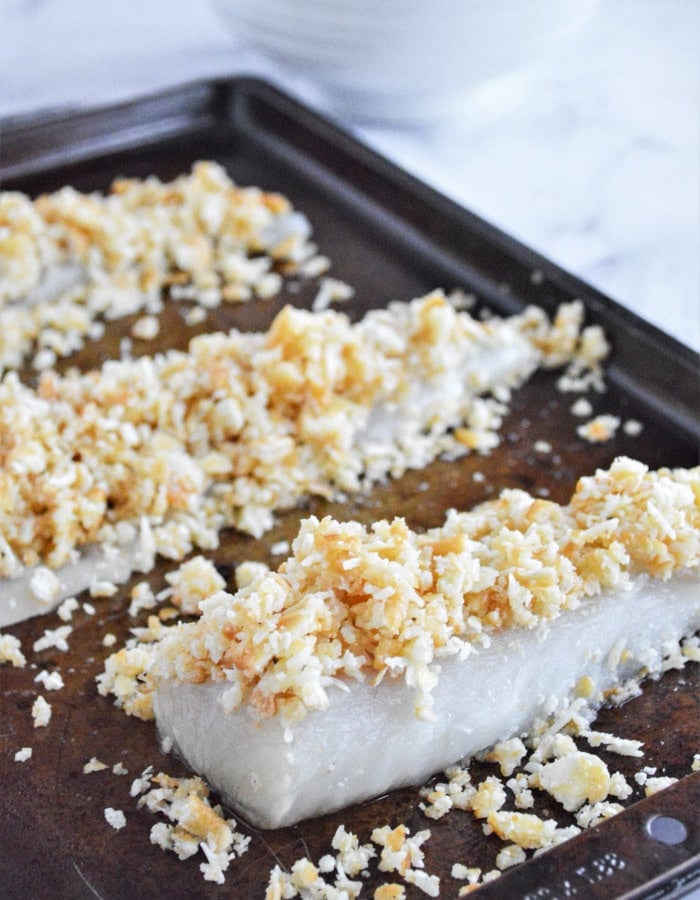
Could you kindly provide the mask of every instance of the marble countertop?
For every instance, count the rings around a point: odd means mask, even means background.
[[[398,128],[339,121],[371,146],[455,200],[585,280],[694,349],[700,351],[700,103],[700,4],[691,0],[603,0],[590,22],[569,44],[555,47],[528,70],[478,88],[455,116],[430,127]],[[316,86],[275,66],[235,38],[210,6],[177,0],[126,0],[109,5],[83,0],[0,0],[0,31],[4,50],[0,58],[0,116],[17,115],[48,108],[109,103],[195,78],[244,73],[264,76],[313,106],[317,101]]]

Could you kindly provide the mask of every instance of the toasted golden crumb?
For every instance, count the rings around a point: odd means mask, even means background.
[[[476,792],[472,798],[471,803],[471,808],[474,815],[478,818],[487,818],[491,813],[500,809],[506,803],[506,793],[502,782],[494,776],[489,776],[477,787]]]
[[[124,648],[109,657],[105,665],[105,670],[98,678],[98,690],[104,697],[111,693],[115,698],[115,702],[129,714],[139,718],[149,720],[153,718],[152,695],[143,689],[141,678],[150,667],[153,657],[153,651],[147,644],[131,648]]]
[[[404,900],[405,896],[405,889],[402,885],[395,883],[388,883],[381,885],[375,889],[373,896],[373,900]]]
[[[499,810],[490,812],[487,818],[488,824],[496,835],[504,841],[511,841],[524,849],[537,849],[550,845],[557,824],[552,820],[544,820],[532,813],[511,812]]]
[[[297,890],[304,890],[312,886],[318,879],[319,873],[316,867],[306,858],[298,859],[293,865],[291,872],[291,882]]]
[[[431,836],[430,830],[423,830],[411,836],[409,829],[403,823],[392,829],[388,825],[373,829],[371,836],[372,842],[382,847],[378,867],[381,872],[396,872],[405,878],[408,872],[424,865],[424,855],[421,847]]]
[[[232,819],[225,819],[221,807],[211,805],[209,788],[201,778],[175,778],[164,773],[154,775],[150,767],[132,783],[131,795],[139,797],[138,805],[165,816],[169,821],[156,823],[151,830],[151,842],[166,850],[174,852],[180,859],[185,859],[201,851],[207,859],[200,866],[204,879],[222,884],[231,861],[246,852],[250,839],[236,830],[237,823]]]
[[[530,783],[550,793],[568,812],[576,811],[585,803],[596,803],[608,796],[611,786],[611,778],[607,766],[600,758],[589,753],[576,751],[546,764],[533,775]]]
[[[495,762],[499,764],[502,776],[510,776],[521,761],[527,751],[525,746],[520,738],[512,738],[506,741],[503,741],[495,745],[484,758],[490,762]]]

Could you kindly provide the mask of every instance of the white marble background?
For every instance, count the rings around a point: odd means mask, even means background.
[[[589,282],[694,349],[700,351],[700,4],[697,0],[603,0],[591,22],[569,45],[554,47],[524,74],[487,85],[475,93],[458,115],[436,127],[408,130],[343,122],[372,146],[448,195]],[[318,100],[315,86],[276,67],[237,40],[208,5],[187,0],[122,0],[110,3],[99,0],[0,0],[0,116],[65,106],[102,104],[199,77],[246,72],[266,76],[313,105]]]

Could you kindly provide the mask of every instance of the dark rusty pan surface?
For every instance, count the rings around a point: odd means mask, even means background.
[[[596,410],[642,421],[643,433],[592,445],[579,440],[569,407],[574,397],[557,392],[554,375],[538,375],[515,395],[499,447],[489,455],[437,463],[377,488],[369,497],[341,505],[314,500],[302,510],[281,515],[274,530],[261,541],[229,532],[213,556],[227,573],[245,559],[269,560],[269,544],[294,535],[300,516],[312,512],[366,521],[401,514],[416,529],[439,525],[447,507],[468,508],[510,485],[566,501],[577,478],[625,453],[653,466],[696,465],[700,424],[697,417],[698,371],[694,353],[419,183],[265,84],[246,80],[189,85],[182,90],[103,110],[4,123],[0,161],[1,186],[34,194],[70,183],[81,190],[105,189],[116,175],[175,177],[198,159],[218,159],[237,182],[282,191],[310,218],[320,250],[334,261],[330,274],[354,285],[357,296],[343,308],[355,317],[394,298],[409,299],[435,287],[464,288],[497,313],[508,313],[534,302],[549,309],[574,296],[585,300],[588,321],[603,324],[613,345],[606,393],[588,395]],[[109,651],[100,643],[106,631],[115,633],[119,647],[135,623],[127,614],[129,583],[113,598],[94,601],[96,615],[76,613],[68,652],[29,653],[30,663],[64,673],[65,688],[47,696],[54,708],[50,727],[33,730],[31,715],[37,668],[1,668],[0,766],[2,771],[0,893],[3,898],[64,897],[68,898],[263,897],[270,869],[305,855],[314,860],[328,852],[334,831],[341,822],[366,842],[374,825],[406,823],[413,832],[430,826],[433,836],[426,846],[426,871],[442,876],[441,897],[456,897],[461,883],[449,877],[454,861],[491,870],[498,847],[470,815],[456,812],[432,823],[418,810],[418,789],[409,789],[296,827],[253,834],[249,851],[232,864],[223,887],[203,882],[196,858],[183,863],[148,842],[154,818],[129,796],[130,781],[149,765],[177,776],[187,770],[160,751],[153,725],[128,718],[96,692],[94,679]],[[644,741],[644,761],[602,753],[611,767],[631,776],[644,764],[682,781],[646,801],[637,786],[631,807],[620,816],[502,876],[479,896],[544,898],[633,896],[662,897],[681,893],[698,878],[700,775],[690,775],[690,762],[700,748],[697,665],[647,684],[641,696],[618,708],[602,710],[597,728]],[[176,310],[166,307],[159,346],[184,347],[197,330],[263,329],[285,302],[308,306],[318,286],[310,283],[273,299],[213,310],[202,325],[188,328]],[[70,363],[89,368],[114,354],[134,319],[109,324],[104,341],[88,346]],[[681,844],[668,845],[650,835],[648,822],[659,814],[681,819],[689,832]],[[7,628],[27,647],[57,620],[52,614]],[[93,755],[111,765],[121,761],[130,774],[82,773],[83,766]],[[128,825],[118,833],[106,824],[104,808],[124,809]],[[23,764],[12,762],[15,750],[33,746],[33,759]],[[374,870],[362,893],[369,897],[385,877]],[[156,569],[148,578],[159,589],[170,563]],[[552,444],[550,455],[534,451],[537,439]],[[153,345],[134,341],[134,352],[152,352]],[[409,886],[409,897],[426,896]],[[552,812],[564,826],[567,814]]]

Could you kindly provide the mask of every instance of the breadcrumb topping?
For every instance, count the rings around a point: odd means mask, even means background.
[[[0,528],[3,537],[0,576],[12,577],[39,563],[29,585],[34,594],[49,604],[60,588],[53,570],[73,560],[76,551],[92,542],[117,549],[137,543],[141,548],[140,568],[150,568],[153,552],[179,560],[195,546],[216,547],[219,528],[232,525],[258,537],[271,526],[273,511],[295,505],[306,495],[358,490],[378,479],[424,465],[441,452],[463,453],[492,445],[504,409],[499,402],[475,395],[516,385],[531,373],[553,327],[533,313],[482,324],[454,310],[441,293],[370,313],[355,326],[340,313],[283,309],[266,334],[233,332],[195,337],[188,352],[169,351],[159,357],[107,362],[96,372],[42,373],[37,391],[26,386],[11,372],[0,383]],[[370,415],[381,410],[396,419],[395,432],[382,437]],[[502,367],[485,376],[485,358],[505,354]],[[435,406],[430,391],[445,389],[448,378],[454,389]],[[453,436],[450,427],[464,425]]]
[[[455,310],[440,291],[426,297],[369,312],[357,325],[340,313],[283,309],[266,333],[207,334],[193,339],[188,351],[106,362],[98,372],[41,373],[37,389],[26,387],[12,371],[0,383],[0,577],[12,580],[26,572],[31,595],[48,606],[60,599],[60,581],[54,570],[80,562],[80,550],[99,545],[106,561],[131,558],[130,567],[149,572],[157,555],[179,560],[196,548],[216,548],[219,530],[230,525],[258,537],[273,525],[274,512],[294,506],[310,495],[339,496],[364,490],[380,479],[423,466],[441,454],[457,456],[494,447],[510,389],[520,384],[538,366],[562,361],[562,352],[551,353],[559,326],[532,308],[515,317],[481,323]],[[116,592],[113,581],[98,579],[87,566],[84,573],[96,597]],[[573,303],[566,320],[581,325],[582,307]]]
[[[279,713],[292,720],[329,704],[328,689],[338,679],[402,677],[415,689],[417,715],[430,716],[430,692],[438,676],[437,663],[447,655],[464,654],[490,630],[535,627],[608,588],[625,589],[640,572],[661,580],[700,563],[700,469],[650,472],[644,464],[620,457],[609,469],[579,480],[570,504],[563,506],[512,489],[468,513],[449,512],[445,525],[422,534],[413,533],[403,520],[376,522],[369,530],[358,523],[312,518],[303,521],[289,559],[275,572],[262,572],[234,595],[221,591],[200,603],[202,617],[165,633],[140,672],[149,671],[151,688],[162,679],[231,682],[224,704],[229,711],[248,701],[263,717]]]
[[[33,200],[18,192],[0,192],[0,370],[19,367],[25,354],[37,349],[36,368],[40,369],[81,347],[85,340],[101,336],[99,317],[114,319],[145,310],[159,311],[164,288],[177,300],[194,300],[205,307],[274,295],[282,285],[281,268],[290,273],[316,258],[309,222],[282,195],[235,184],[218,163],[197,162],[190,173],[165,184],[156,178],[115,180],[108,195],[80,193],[71,186]],[[138,320],[133,336],[147,340],[155,338],[157,322],[148,316]],[[319,258],[321,271],[328,262]]]

